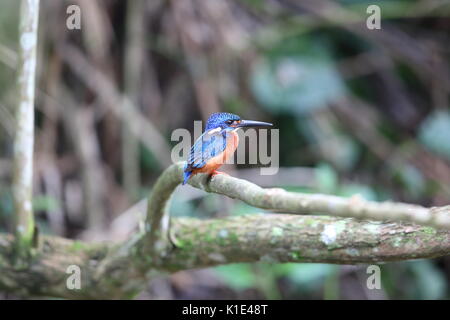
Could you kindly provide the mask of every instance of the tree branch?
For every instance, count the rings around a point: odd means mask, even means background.
[[[141,67],[143,63],[144,50],[142,45],[145,41],[145,26],[144,20],[145,14],[145,0],[136,0],[127,3],[126,30],[127,38],[125,50],[124,65],[124,93],[132,103],[126,106],[132,108],[139,105],[139,93],[141,90],[141,80],[142,76]],[[121,139],[122,143],[122,181],[129,198],[135,200],[139,193],[140,182],[139,167],[139,141],[130,128],[135,123],[122,121],[122,135]]]
[[[27,270],[18,271],[10,260],[12,235],[0,235],[0,288],[25,295],[39,295],[72,298],[119,298],[130,297],[141,290],[149,277],[155,274],[239,262],[314,262],[343,264],[372,263],[444,256],[450,252],[450,231],[412,224],[361,220],[350,218],[280,214],[258,214],[206,220],[187,218],[172,219],[172,226],[168,228],[168,206],[171,195],[181,180],[182,164],[174,164],[165,171],[157,181],[149,198],[147,219],[144,227],[123,243],[113,244],[107,243],[93,244],[46,236],[40,238],[38,252]],[[374,218],[381,219],[391,207],[398,215],[393,218],[404,218],[403,208],[408,216],[416,209],[432,216],[431,209],[403,204],[379,203],[321,195],[310,195],[291,193],[277,189],[263,189],[249,182],[227,176],[217,175],[208,182],[205,175],[197,175],[189,183],[204,190],[228,195],[265,208],[285,209],[295,213],[302,212],[311,213],[316,209],[322,213],[349,215],[344,209],[356,212],[352,205],[360,206]],[[74,264],[81,268],[82,286],[81,290],[70,290],[66,288],[67,268]],[[176,246],[170,245],[168,234],[169,230],[176,240]],[[443,207],[443,215],[448,214],[448,208]],[[424,219],[426,223],[442,220]],[[331,200],[329,207],[324,201]]]
[[[146,276],[162,272],[169,272],[239,262],[307,262],[344,264],[371,263],[423,258],[431,258],[448,254],[450,250],[450,232],[414,225],[361,221],[322,216],[301,216],[278,214],[252,214],[252,215],[206,220],[187,218],[177,218],[172,220],[172,227],[177,238],[179,246],[169,250],[162,256],[156,256],[149,252],[140,252],[145,245],[145,237],[135,235],[135,241],[130,240],[123,244],[93,244],[52,237],[41,237],[38,257],[28,270],[19,272],[10,264],[9,255],[11,250],[12,236],[0,235],[0,289],[10,291],[27,296],[32,295],[54,296],[68,298],[120,298],[129,297],[143,288]],[[82,286],[80,290],[69,290],[66,286],[67,275],[66,271],[69,265],[78,265],[81,269]]]
[[[205,191],[221,194],[233,198],[241,200],[253,206],[278,212],[307,215],[312,214],[325,214],[331,216],[384,221],[388,220],[400,222],[411,222],[427,226],[450,230],[450,206],[438,208],[426,208],[421,206],[394,202],[378,202],[368,201],[357,195],[350,198],[345,198],[331,195],[298,193],[288,192],[279,188],[265,189],[248,181],[225,175],[217,175],[210,179],[205,174],[199,174],[189,180],[189,184]],[[147,220],[150,226],[154,226],[150,232],[151,242],[155,241],[155,235],[162,227],[163,221],[167,221],[169,213],[167,209],[171,194],[182,180],[183,163],[178,163],[169,167],[158,180],[150,197]]]

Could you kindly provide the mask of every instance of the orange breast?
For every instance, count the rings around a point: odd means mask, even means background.
[[[223,152],[207,161],[206,165],[204,167],[192,170],[193,174],[200,173],[211,173],[216,170],[226,162],[234,153],[238,145],[239,141],[239,137],[237,133],[231,132],[227,138],[227,144],[225,149]]]

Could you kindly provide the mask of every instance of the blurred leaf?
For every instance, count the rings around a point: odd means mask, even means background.
[[[436,110],[427,117],[421,125],[419,132],[419,138],[422,143],[430,150],[439,155],[444,157],[448,160],[450,160],[450,112],[447,110]]]
[[[12,219],[13,207],[13,202],[11,190],[6,187],[4,187],[0,185],[0,231],[4,232]]]
[[[417,299],[428,299],[432,300],[444,298],[446,289],[446,280],[440,269],[435,266],[432,261],[426,260],[416,261],[409,263],[410,270],[414,273],[415,289],[410,294],[410,298]]]
[[[335,151],[335,155],[333,158],[333,162],[337,167],[338,169],[345,170],[351,170],[355,165],[358,160],[360,155],[360,151],[355,141],[351,138],[345,135],[337,133],[334,139],[336,146],[333,150]]]
[[[314,288],[322,285],[325,278],[331,273],[335,272],[337,266],[326,264],[316,264],[312,263],[308,264],[301,264],[290,263],[284,264],[276,265],[276,270],[278,275],[288,277],[290,281],[300,288],[302,290],[310,290]]]
[[[225,97],[223,102],[224,108],[226,111],[234,113],[239,113],[243,114],[244,113],[247,106],[245,102],[238,96],[229,96]]]
[[[9,46],[16,43],[18,38],[18,31],[17,24],[19,13],[20,1],[15,1],[11,0],[7,1],[3,0],[2,3],[2,10],[0,10],[0,43]]]
[[[338,267],[333,270],[333,271],[329,272],[324,281],[323,296],[325,300],[338,300],[339,298],[339,278],[340,274],[339,269]]]
[[[281,299],[282,295],[280,291],[277,283],[278,277],[274,271],[276,265],[272,264],[264,263],[254,263],[256,264],[251,264],[254,274],[257,279],[256,285],[259,290],[263,293],[266,298],[270,300],[274,300]]]
[[[332,124],[324,130],[323,126],[314,119],[315,114],[310,117],[297,117],[297,124],[298,128],[309,143],[320,153],[320,157],[332,163],[338,170],[351,170],[359,159],[360,154],[360,150],[354,139],[344,133],[338,128],[333,126]]]
[[[157,168],[159,166],[157,161],[152,153],[148,148],[141,144],[140,145],[140,159],[142,167],[147,170],[151,170]]]
[[[357,194],[360,194],[364,199],[376,201],[378,199],[377,194],[373,189],[372,187],[366,185],[353,183],[351,184],[346,184],[341,186],[338,195],[346,197],[350,197]]]
[[[192,217],[197,217],[196,209],[192,202],[187,200],[183,197],[179,195],[175,197],[172,197],[171,205],[169,206],[170,208],[170,215],[173,217],[187,216]]]
[[[321,192],[328,193],[334,193],[338,185],[338,177],[336,172],[329,164],[325,163],[320,163],[315,170],[315,174],[318,186],[318,190]]]
[[[0,187],[0,214],[11,215],[13,211],[13,200],[11,191],[9,189],[2,187]]]
[[[16,48],[18,45],[18,24],[20,1],[6,0],[1,1],[0,20],[0,55],[2,56],[0,60],[0,99],[2,107],[6,106],[14,100],[9,99],[8,95],[15,87],[16,82],[11,80],[15,78],[15,70],[3,62],[9,60],[10,53],[14,57]]]
[[[343,94],[343,85],[339,75],[329,61],[315,57],[286,56],[278,58],[272,62],[264,60],[255,65],[251,80],[252,89],[255,96],[261,104],[271,111],[280,111],[293,112],[297,114],[302,114],[309,113],[320,108],[326,107],[327,103],[335,99]]]
[[[33,198],[33,211],[51,211],[60,208],[60,203],[54,198],[50,196],[44,195],[40,195]]]
[[[48,221],[47,221],[40,219],[36,219],[35,223],[38,228],[40,234],[54,235],[54,233],[49,224]]]
[[[416,168],[410,165],[406,165],[399,168],[398,174],[404,187],[412,197],[418,197],[423,194],[426,188],[426,182],[424,178],[422,173]]]
[[[243,202],[236,202],[233,208],[232,213],[232,214],[237,216],[251,214],[256,214],[264,212],[264,209],[259,208],[252,206],[249,205]]]
[[[232,288],[236,290],[243,290],[257,286],[256,285],[256,278],[250,264],[231,264],[227,265],[219,266],[214,268],[215,273],[228,285]]]

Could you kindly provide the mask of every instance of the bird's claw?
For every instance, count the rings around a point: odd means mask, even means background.
[[[206,181],[207,181],[207,183],[211,182],[211,181],[213,177],[219,174],[229,176],[227,173],[222,172],[215,170],[214,171],[210,173]]]
[[[220,174],[228,176],[230,175],[224,172],[222,172],[215,170],[211,173],[211,176],[214,176]]]

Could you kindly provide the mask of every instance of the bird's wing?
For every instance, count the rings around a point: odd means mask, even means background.
[[[190,153],[189,157],[187,162],[186,171],[194,169],[201,168],[212,158],[218,155],[223,152],[226,148],[226,144],[227,136],[222,132],[205,132],[198,138],[192,147]]]

